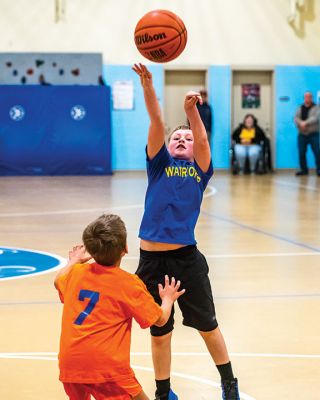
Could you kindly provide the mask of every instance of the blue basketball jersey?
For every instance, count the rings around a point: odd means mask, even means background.
[[[206,173],[204,173],[196,163],[178,159],[172,157],[164,144],[155,157],[151,161],[147,156],[147,164],[148,186],[145,201],[145,208],[143,217],[140,228],[139,235],[141,239],[157,242],[188,245],[196,244],[194,233],[195,226],[198,218],[203,197],[203,193],[213,173],[212,161]]]

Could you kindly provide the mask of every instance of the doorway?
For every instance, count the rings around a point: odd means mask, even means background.
[[[272,70],[255,71],[251,70],[240,71],[234,70],[233,73],[233,77],[232,116],[232,131],[242,122],[246,114],[253,114],[258,119],[258,123],[273,144],[273,74]],[[253,94],[251,99],[247,94],[251,87]]]
[[[188,91],[193,90],[198,91],[206,88],[207,74],[207,70],[165,70],[164,108],[164,115],[166,126],[167,134],[171,132],[177,126],[187,123],[186,117],[183,106],[185,95]]]

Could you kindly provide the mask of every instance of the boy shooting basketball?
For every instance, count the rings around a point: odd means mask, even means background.
[[[159,284],[159,295],[162,300],[161,308],[154,300],[138,277],[125,271],[120,268],[121,259],[127,253],[126,228],[121,219],[115,215],[103,215],[87,226],[83,233],[83,246],[76,246],[69,254],[69,264],[56,275],[55,285],[64,304],[59,357],[60,379],[70,400],[90,400],[92,395],[96,400],[148,400],[130,366],[130,347],[132,319],[136,320],[143,329],[152,325],[161,326],[168,321],[173,303],[185,290],[179,291],[180,282],[175,283],[174,277],[170,283],[166,275],[164,287]],[[92,256],[95,262],[91,264],[86,263]]]
[[[217,322],[209,278],[207,262],[196,246],[194,231],[199,214],[204,191],[213,173],[210,149],[205,128],[199,115],[196,104],[202,101],[200,94],[195,92],[186,93],[184,108],[191,127],[181,126],[175,129],[169,138],[168,149],[165,144],[165,127],[161,111],[152,82],[152,75],[143,64],[135,64],[133,70],[139,75],[150,120],[147,149],[147,162],[148,184],[146,195],[144,213],[140,228],[140,262],[136,273],[145,283],[148,289],[158,303],[162,302],[157,292],[157,282],[163,281],[163,276],[169,272],[178,278],[186,289],[185,295],[178,300],[183,316],[183,324],[197,329],[204,340],[221,376],[223,396],[223,400],[239,400],[238,383],[234,377],[226,346]],[[170,388],[171,346],[171,338],[174,325],[173,310],[167,323],[163,327],[151,326],[152,351],[156,383],[156,400],[177,400],[177,396]]]

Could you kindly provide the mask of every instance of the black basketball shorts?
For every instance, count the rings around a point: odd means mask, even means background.
[[[161,301],[158,290],[158,283],[164,284],[164,279],[166,274],[169,276],[181,281],[180,289],[186,289],[186,292],[177,300],[183,316],[183,324],[194,328],[201,331],[210,331],[215,329],[218,325],[216,318],[214,305],[211,287],[208,275],[209,268],[205,258],[200,252],[195,245],[189,245],[176,250],[164,251],[147,251],[140,249],[140,259],[138,268],[136,273],[145,284],[157,303],[161,305]],[[152,326],[150,330],[153,336],[162,336],[172,331],[174,326],[174,308],[173,306],[170,318],[166,324],[162,327]]]

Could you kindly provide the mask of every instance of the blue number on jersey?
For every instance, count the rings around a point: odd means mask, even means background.
[[[75,324],[80,325],[84,322],[85,318],[92,312],[95,306],[99,300],[99,295],[101,295],[97,292],[92,291],[88,290],[80,290],[78,299],[83,302],[85,298],[89,298],[90,300],[85,310],[80,313],[74,322]]]

